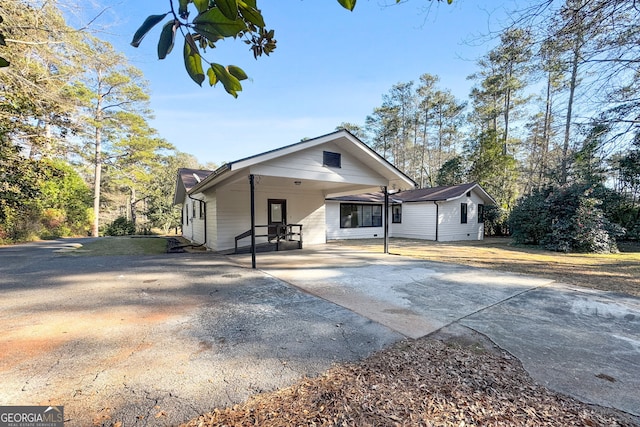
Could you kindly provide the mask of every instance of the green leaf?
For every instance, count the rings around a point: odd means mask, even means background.
[[[193,29],[198,33],[210,41],[215,43],[217,41],[224,38],[217,30],[214,26],[206,24],[196,24],[198,25],[193,25]]]
[[[265,28],[265,23],[261,13],[256,7],[248,4],[241,0],[238,0],[238,4],[243,18],[250,22],[254,25],[260,28]]]
[[[345,8],[351,11],[353,11],[354,8],[356,4],[356,0],[338,0],[339,3]]]
[[[187,7],[188,7],[189,0],[179,0],[179,10],[178,12],[180,17],[184,19],[188,16],[188,11]]]
[[[184,53],[184,57],[185,67],[190,77],[199,85],[201,85],[205,78],[202,66],[202,59],[192,35],[189,33],[185,36]]]
[[[220,64],[212,63],[211,67],[218,81],[222,83],[226,91],[237,99],[237,92],[242,91],[242,87],[240,82],[237,78],[230,74],[226,68]]]
[[[146,18],[146,19],[134,35],[131,44],[134,47],[138,47],[140,43],[147,33],[167,15],[166,13],[162,15],[152,15]]]
[[[5,59],[6,58],[0,57],[0,67],[6,67],[10,65],[10,62]]]
[[[193,0],[193,2],[197,9],[199,13],[201,13],[207,10],[209,5],[209,0]]]
[[[231,20],[236,20],[238,17],[238,0],[216,0],[216,5],[220,10],[225,17]]]
[[[227,68],[230,74],[238,79],[239,81],[244,80],[248,78],[247,74],[242,69],[238,67],[233,65],[229,65]]]
[[[174,45],[176,28],[175,27],[175,21],[173,20],[166,23],[163,27],[159,40],[157,50],[159,59],[165,59],[168,54],[172,51]]]
[[[231,37],[235,36],[240,32],[246,29],[246,25],[242,19],[231,20],[224,16],[222,12],[217,8],[212,8],[194,18],[193,22],[194,26],[209,25],[217,33],[224,37]]]
[[[211,67],[207,70],[207,74],[209,78],[209,82],[210,86],[214,86],[217,82],[217,78],[212,68]]]

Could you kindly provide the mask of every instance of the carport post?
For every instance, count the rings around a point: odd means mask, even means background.
[[[384,185],[383,189],[384,195],[384,216],[383,214],[384,221],[384,253],[387,254],[389,253],[389,224],[388,220],[389,208],[389,200],[388,187]]]
[[[256,253],[255,230],[255,194],[254,175],[250,173],[249,177],[250,187],[250,202],[251,234],[251,250],[252,268],[256,270]]]

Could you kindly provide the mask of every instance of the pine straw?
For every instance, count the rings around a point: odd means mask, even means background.
[[[290,387],[273,392],[254,396],[244,403],[230,408],[216,409],[187,423],[184,427],[225,426],[466,426],[471,425],[494,426],[634,426],[629,417],[588,405],[550,391],[532,381],[516,359],[504,352],[497,350],[488,351],[482,346],[463,346],[438,340],[424,338],[413,341],[403,341],[370,357],[358,364],[338,365],[319,378],[305,379]]]

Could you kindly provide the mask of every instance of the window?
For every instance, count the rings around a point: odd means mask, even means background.
[[[339,168],[341,168],[341,154],[339,153],[331,152],[327,151],[323,151],[323,166]]]
[[[382,227],[382,205],[345,204],[340,204],[340,228]]]
[[[402,205],[398,204],[394,204],[396,205],[392,205],[392,223],[401,223],[402,221]]]
[[[184,214],[185,218],[185,224],[188,225],[189,223],[189,205],[187,204],[185,204]]]
[[[205,208],[205,202],[203,201],[199,201],[199,218],[202,219],[204,218]]]
[[[466,197],[471,197],[471,191],[469,191],[466,193]]]
[[[478,223],[484,223],[484,205],[482,204],[478,204]]]
[[[196,202],[194,201],[192,201],[192,218],[196,218]]]
[[[462,203],[461,206],[461,223],[466,224],[467,222],[467,203]]]

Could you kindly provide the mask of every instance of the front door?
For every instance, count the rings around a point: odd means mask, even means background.
[[[284,231],[281,226],[286,225],[286,200],[282,199],[268,199],[268,219],[269,231],[270,239],[275,238],[278,234],[278,230],[280,230],[280,238],[285,237],[282,235]]]

